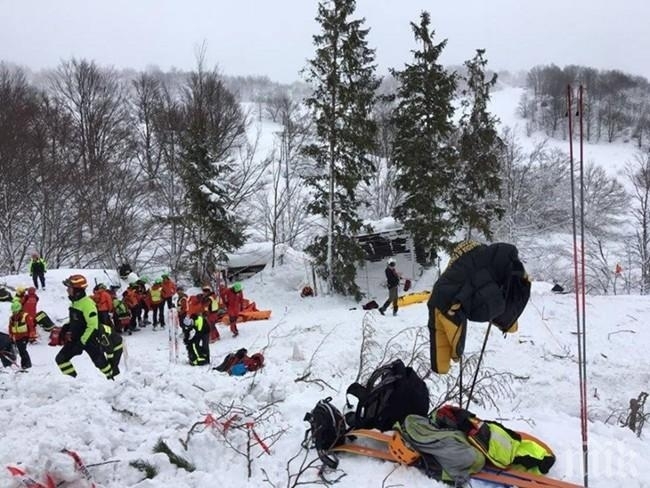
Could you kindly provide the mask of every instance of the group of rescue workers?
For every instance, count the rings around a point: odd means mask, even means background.
[[[110,380],[119,374],[119,365],[123,350],[122,333],[130,334],[152,324],[153,329],[165,328],[165,304],[170,318],[181,327],[190,365],[204,365],[210,363],[209,343],[220,339],[217,323],[226,316],[233,337],[238,336],[237,319],[247,301],[243,298],[242,283],[236,282],[230,286],[220,286],[217,293],[208,285],[203,286],[200,293],[188,297],[183,286],[177,286],[168,274],[164,274],[147,289],[147,278],[139,278],[130,283],[120,298],[117,294],[121,286],[113,285],[109,287],[102,283],[95,285],[92,295],[87,294],[88,284],[86,277],[80,274],[73,274],[64,281],[71,304],[69,308],[69,320],[61,327],[55,329],[49,344],[63,346],[54,359],[62,373],[74,377],[77,373],[70,359],[86,351],[95,366]],[[28,288],[18,287],[12,300],[8,334],[0,333],[0,359],[5,368],[17,363],[13,350],[14,344],[20,357],[20,369],[28,369],[32,365],[27,346],[37,340],[37,304],[39,299],[35,287]],[[153,322],[149,321],[150,310]]]

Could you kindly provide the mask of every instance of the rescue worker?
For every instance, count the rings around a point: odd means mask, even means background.
[[[397,315],[398,307],[398,290],[401,277],[399,272],[397,271],[395,258],[390,258],[385,269],[385,274],[387,281],[387,287],[389,291],[389,297],[379,309],[379,311],[383,316],[388,307],[392,304],[393,308],[393,316]]]
[[[149,295],[146,285],[148,283],[148,279],[145,276],[135,281],[138,293],[140,309],[142,313],[142,319],[140,323],[140,327],[145,327],[146,325],[151,323],[149,319],[149,311],[151,307]]]
[[[173,295],[177,293],[177,288],[176,283],[172,280],[168,274],[164,274],[161,276],[162,280],[162,297],[166,304],[168,310],[175,308],[174,304],[172,300]]]
[[[32,254],[32,258],[29,265],[29,273],[32,278],[34,286],[37,290],[39,288],[38,281],[40,281],[41,287],[45,290],[45,274],[47,271],[47,264],[45,260],[39,256],[36,252]]]
[[[28,314],[33,319],[29,322],[33,325],[29,331],[29,342],[32,343],[36,341],[38,337],[37,333],[36,322],[36,316],[37,306],[39,299],[36,293],[36,288],[32,287],[28,287],[27,291],[23,296],[21,302],[22,307],[24,312]]]
[[[219,298],[213,291],[211,286],[205,284],[202,288],[204,309],[204,315],[207,321],[210,330],[209,334],[210,342],[214,342],[220,339],[220,335],[217,326],[218,321],[221,317]]]
[[[120,374],[119,365],[123,350],[123,340],[120,334],[119,334],[109,325],[100,323],[99,327],[103,328],[104,336],[102,339],[102,343],[106,357],[111,366],[113,378]]]
[[[92,298],[86,295],[87,281],[83,275],[75,274],[62,281],[67,289],[67,293],[71,303],[69,310],[69,322],[63,326],[61,332],[64,344],[61,350],[56,356],[55,360],[62,373],[76,378],[77,372],[70,360],[86,351],[93,363],[104,375],[108,379],[113,379],[113,368],[105,353],[105,348],[109,347],[109,341],[100,327],[96,305]]]
[[[165,303],[163,299],[163,280],[159,278],[155,280],[148,293],[148,302],[149,302],[153,317],[153,329],[156,329],[159,324],[163,328],[165,327],[164,308]]]
[[[99,323],[110,326],[112,325],[111,314],[113,311],[113,300],[111,295],[104,283],[99,283],[94,288],[92,298],[96,304],[97,308]]]
[[[187,339],[185,342],[187,347],[189,364],[197,366],[210,364],[209,339],[209,328],[204,317],[201,315],[194,315],[185,317],[182,323],[184,334]]]
[[[131,323],[132,319],[131,312],[125,302],[115,296],[112,303],[113,307],[113,322],[114,330],[119,333],[126,332],[130,335],[132,334]]]
[[[21,369],[28,369],[32,367],[31,359],[27,350],[27,346],[30,338],[30,331],[35,329],[34,318],[27,313],[23,311],[21,303],[14,300],[11,305],[11,310],[12,314],[9,320],[9,335],[18,350],[21,361]]]
[[[141,317],[140,300],[136,283],[131,283],[122,295],[123,301],[130,311],[131,317],[129,328],[130,331],[140,330],[137,328],[141,325]]]
[[[238,321],[239,314],[243,309],[243,303],[244,299],[243,297],[242,286],[240,282],[235,282],[231,287],[227,288],[223,291],[223,295],[224,303],[229,320],[230,329],[234,337],[238,337],[237,319]]]

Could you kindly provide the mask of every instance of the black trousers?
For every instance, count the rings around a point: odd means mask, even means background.
[[[39,288],[38,283],[38,281],[40,281],[41,287],[45,289],[45,277],[44,273],[33,273],[32,276],[33,283],[35,288],[37,289]]]
[[[104,347],[100,341],[99,333],[95,330],[84,346],[80,341],[66,343],[54,358],[62,373],[68,375],[76,377],[77,375],[74,365],[69,361],[74,357],[80,355],[86,351],[94,365],[104,374],[107,379],[111,379],[113,376],[112,366],[106,356]]]
[[[21,368],[26,369],[31,368],[32,364],[31,359],[27,350],[28,340],[27,338],[15,341],[16,347],[21,360]]]
[[[193,337],[186,342],[188,353],[188,358],[191,365],[204,365],[210,363],[209,340],[209,329],[206,324],[204,327],[204,331],[195,333]]]
[[[104,345],[105,351],[105,355],[111,366],[113,374],[113,376],[117,376],[120,372],[119,365],[123,351],[123,340],[120,334],[111,329],[110,335],[107,332],[108,346]]]
[[[161,326],[165,326],[165,322],[164,311],[165,302],[163,301],[158,304],[152,305],[153,315],[153,326],[160,324]]]

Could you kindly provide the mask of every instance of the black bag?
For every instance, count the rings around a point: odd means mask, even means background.
[[[346,395],[352,395],[358,399],[355,411],[346,414],[346,422],[352,429],[369,428],[375,428],[383,431],[392,430],[395,423],[403,421],[407,416],[412,414],[426,416],[429,409],[429,394],[427,386],[424,382],[411,367],[406,367],[401,360],[397,359],[391,363],[380,367],[372,373],[365,386],[355,382],[347,388]],[[347,408],[353,408],[348,400]]]
[[[335,407],[331,403],[331,397],[328,397],[319,401],[311,412],[306,413],[304,418],[310,425],[309,429],[305,432],[305,437],[302,444],[306,449],[315,448],[319,457],[325,465],[333,469],[337,468],[338,462],[338,458],[327,451],[344,443],[347,428],[343,414]]]

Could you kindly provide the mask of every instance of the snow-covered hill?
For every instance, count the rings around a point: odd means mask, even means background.
[[[252,353],[263,349],[267,365],[257,373],[235,378],[206,367],[189,367],[183,353],[179,364],[170,364],[167,332],[146,329],[125,338],[126,346],[121,375],[114,381],[105,380],[85,355],[72,359],[80,374],[76,379],[62,376],[53,360],[58,348],[48,346],[45,336],[29,349],[34,365],[28,373],[0,372],[0,464],[22,466],[37,479],[50,472],[66,487],[90,487],[74,469],[72,459],[59,451],[65,448],[77,451],[87,464],[114,462],[89,468],[97,487],[173,487],[178,488],[288,486],[287,476],[298,472],[300,459],[289,462],[299,452],[306,426],[302,416],[320,399],[330,395],[336,405],[343,409],[345,388],[356,379],[363,321],[372,326],[378,350],[391,340],[409,350],[417,330],[426,333],[427,310],[424,304],[404,307],[396,317],[364,312],[353,303],[338,297],[299,298],[299,289],[304,270],[298,258],[287,263],[244,282],[244,295],[273,312],[270,320],[242,324],[237,339],[222,327],[222,339],[210,347],[214,364],[228,353],[244,346]],[[578,483],[582,480],[578,380],[576,357],[574,296],[550,294],[550,284],[535,282],[530,301],[520,321],[520,333],[504,338],[493,330],[484,362],[485,370],[514,375],[504,385],[503,391],[511,389],[512,395],[494,395],[486,405],[472,407],[483,418],[497,418],[506,425],[536,434],[554,449],[558,459],[551,475]],[[647,457],[650,447],[647,432],[640,440],[631,431],[616,425],[617,414],[626,410],[629,399],[648,389],[650,374],[648,364],[650,297],[632,296],[602,297],[588,297],[587,336],[590,467],[592,488],[650,487]],[[387,484],[414,487],[439,486],[415,469],[363,457],[341,456],[340,469],[347,473],[337,487],[379,487],[388,476]],[[225,440],[218,430],[193,433],[184,449],[189,429],[209,413],[228,419],[236,411],[249,420],[259,416],[252,427],[271,447],[267,454],[253,441],[249,477],[246,457],[232,448],[245,450],[247,429],[229,429]],[[40,306],[60,322],[67,314],[68,301],[61,281],[71,270],[50,270],[47,290],[41,293]],[[160,438],[197,468],[192,473],[171,465],[166,455],[151,451]],[[479,351],[486,324],[471,324],[469,329],[467,356]],[[159,474],[150,480],[128,463],[139,459],[157,466]],[[445,392],[445,379],[433,376],[427,379],[433,401]],[[108,281],[104,270],[83,270],[89,280]],[[30,283],[27,275],[0,278],[13,286]],[[17,487],[4,468],[0,472],[0,486]],[[0,321],[9,318],[9,304],[0,302]],[[305,482],[317,479],[312,471],[300,479]]]

